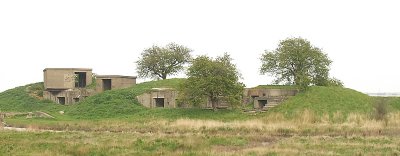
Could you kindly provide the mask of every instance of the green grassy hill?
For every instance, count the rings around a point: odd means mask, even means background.
[[[293,97],[289,99],[280,105],[270,110],[274,112],[279,112],[283,113],[288,116],[291,116],[299,112],[303,112],[306,109],[318,114],[321,115],[325,113],[334,114],[332,113],[340,112],[346,114],[353,112],[358,112],[362,113],[371,112],[373,109],[373,104],[376,99],[367,95],[354,90],[345,88],[337,87],[327,87],[313,86],[308,90]]]
[[[153,88],[159,88],[164,87],[177,88],[185,79],[169,79],[164,80],[141,83],[129,88],[116,90],[111,90],[89,97],[77,104],[67,106],[59,105],[47,100],[40,100],[32,96],[33,93],[40,95],[40,87],[44,83],[37,83],[19,87],[0,93],[0,111],[5,112],[16,112],[43,111],[60,116],[57,112],[61,110],[65,112],[64,118],[94,119],[109,118],[127,118],[140,120],[146,118],[146,119],[159,118],[169,119],[184,118],[205,119],[232,120],[254,118],[245,113],[241,113],[241,110],[222,110],[215,112],[208,110],[198,109],[194,108],[190,109],[181,108],[175,109],[145,108],[138,103],[135,97],[149,91]],[[269,110],[268,112],[282,113],[289,117],[306,110],[310,110],[320,115],[328,113],[332,114],[339,112],[346,114],[353,112],[370,113],[377,98],[371,97],[351,89],[336,87],[311,87],[309,90],[289,99],[282,104]],[[388,103],[391,109],[400,110],[400,98],[392,98]],[[280,86],[273,86],[273,88],[283,88]]]
[[[48,110],[46,111],[55,110],[61,107],[60,105],[56,105],[52,102],[47,100],[41,100],[30,95],[34,93],[33,89],[35,88],[39,88],[44,85],[42,84],[44,83],[36,83],[32,84],[29,84],[25,86],[16,87],[16,88],[5,91],[0,93],[0,111],[7,112],[28,112],[33,111]]]

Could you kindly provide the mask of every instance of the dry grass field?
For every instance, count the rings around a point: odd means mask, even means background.
[[[55,124],[45,119],[25,119],[21,118],[7,119],[8,124],[18,127],[25,127],[26,131],[0,130],[0,153],[7,155],[400,155],[400,113],[389,113],[384,120],[376,120],[365,114],[351,114],[344,118],[338,113],[334,116],[317,116],[306,110],[290,120],[278,113],[273,114],[257,119],[234,121],[205,120],[199,119],[154,120],[150,122],[142,122],[126,120],[116,120],[112,119],[93,121],[85,120],[59,121]]]

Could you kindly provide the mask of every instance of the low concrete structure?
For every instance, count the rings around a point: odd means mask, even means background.
[[[160,107],[173,108],[177,107],[176,101],[178,96],[178,92],[175,90],[171,88],[153,88],[150,93],[145,93],[141,95],[137,96],[137,99],[143,106],[151,108]]]
[[[132,86],[136,84],[136,78],[138,77],[131,76],[113,75],[97,75],[96,78],[96,92],[102,92],[108,90],[126,88]]]
[[[254,108],[259,109],[265,109],[273,107],[281,103],[285,100],[292,96],[294,96],[298,93],[298,89],[274,89],[254,88],[248,88],[250,89],[245,89],[244,95],[246,103],[252,103],[253,101],[254,107]]]
[[[44,74],[44,90],[43,95],[44,99],[48,99],[60,104],[71,104],[76,103],[89,96],[102,92],[106,90],[124,88],[132,86],[136,84],[136,77],[131,76],[109,75],[99,75],[97,79],[94,76],[91,68],[47,68],[43,70]],[[88,87],[93,83],[97,84],[93,87]]]
[[[189,107],[187,106],[189,105],[185,104],[178,106],[177,101],[179,93],[175,89],[171,88],[153,88],[150,92],[146,93],[143,94],[136,97],[139,103],[146,107],[152,108],[159,107],[171,108],[182,107]],[[217,104],[217,108],[225,108],[229,107],[229,104],[225,102],[222,101]],[[206,102],[203,107],[208,108],[212,108],[212,104],[210,100],[207,100],[207,104]]]

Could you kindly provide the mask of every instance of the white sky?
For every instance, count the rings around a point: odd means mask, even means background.
[[[302,37],[308,39],[314,45],[323,49],[333,61],[331,68],[331,75],[343,81],[346,87],[365,92],[400,92],[400,42],[400,2],[385,0],[330,0],[277,0],[273,1],[261,0],[203,0],[199,1],[183,0],[108,1],[100,0],[70,0],[66,1],[50,0],[1,0],[0,5],[0,64],[1,72],[0,91],[35,82],[43,81],[43,69],[49,67],[76,67],[93,68],[93,72],[101,74],[136,75],[135,62],[143,50],[155,44],[162,45],[172,42],[184,45],[194,50],[193,55],[205,54],[213,57],[229,52],[243,75],[243,81],[248,88],[261,84],[269,84],[273,78],[267,75],[259,75],[261,63],[259,59],[264,50],[274,50],[279,42],[288,37]]]

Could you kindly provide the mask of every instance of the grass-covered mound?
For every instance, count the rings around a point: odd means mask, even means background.
[[[137,120],[168,119],[172,120],[180,118],[203,119],[228,120],[245,119],[249,117],[248,115],[240,112],[240,110],[220,110],[216,112],[208,110],[197,108],[147,108],[143,106],[136,100],[136,96],[151,91],[152,88],[177,88],[186,79],[166,79],[168,80],[163,80],[141,83],[129,88],[116,90],[112,90],[101,93],[87,98],[83,101],[75,105],[71,105],[66,114],[75,118],[86,119],[116,118],[125,118]]]
[[[164,80],[141,83],[129,88],[108,91],[89,97],[77,104],[67,106],[56,104],[48,100],[41,100],[36,97],[40,95],[40,87],[44,83],[37,83],[19,87],[0,93],[0,111],[5,112],[10,112],[15,111],[19,112],[38,111],[44,111],[61,117],[57,112],[62,110],[66,113],[63,116],[67,118],[92,119],[113,118],[125,118],[143,120],[153,119],[157,118],[170,119],[186,118],[195,119],[235,120],[254,118],[240,110],[220,110],[216,112],[208,110],[193,108],[188,109],[182,108],[173,109],[163,108],[146,108],[139,104],[135,97],[149,91],[153,88],[176,88],[186,79],[169,79]],[[336,87],[311,87],[309,90],[289,99],[279,106],[273,108],[263,115],[267,115],[271,112],[281,113],[287,116],[293,116],[306,110],[309,110],[320,115],[328,113],[332,114],[339,112],[347,114],[352,112],[369,113],[373,110],[373,106],[377,99],[351,89]],[[400,98],[394,98],[389,101],[390,108],[400,110]],[[282,86],[260,86],[258,87],[277,88],[282,88]],[[293,87],[283,87],[289,89]]]
[[[68,112],[65,114],[80,118],[100,118],[121,117],[136,114],[146,109],[137,102],[136,97],[137,96],[149,91],[153,88],[167,87],[170,88],[177,88],[184,79],[166,79],[168,80],[153,81],[149,82],[141,83],[129,88],[124,89],[110,90],[87,98],[83,101],[75,105],[72,105]]]
[[[345,88],[337,87],[326,87],[314,86],[305,92],[300,93],[293,97],[289,99],[280,105],[270,110],[274,112],[279,112],[284,114],[288,116],[291,116],[304,111],[306,109],[314,112],[320,115],[327,113],[331,114],[339,112],[346,114],[351,112],[358,113],[367,113],[373,111],[373,104],[375,100],[374,98],[367,95],[354,90]]]
[[[32,84],[29,84],[25,86],[15,87],[17,88],[7,90],[3,92],[0,93],[0,111],[5,112],[20,112],[43,111],[52,111],[57,109],[63,106],[57,105],[56,105],[52,102],[48,100],[41,100],[40,98],[36,98],[41,96],[40,88],[42,88],[43,84],[44,83],[36,83]]]

